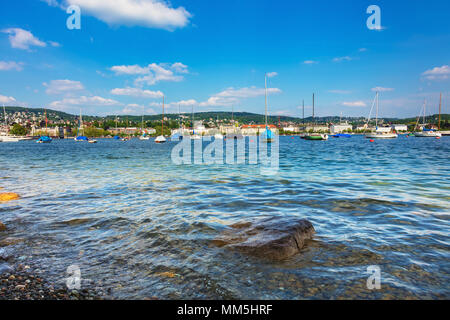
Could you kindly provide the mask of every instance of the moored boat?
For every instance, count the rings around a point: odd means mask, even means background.
[[[48,136],[42,136],[35,142],[40,143],[48,143],[52,142],[52,138],[51,138]]]
[[[365,134],[366,139],[393,139],[398,138],[398,134],[394,132],[392,132],[392,128],[388,127],[378,126],[378,122],[379,102],[379,93],[377,90],[374,102],[372,103],[372,107],[370,111],[369,117],[366,124],[368,126],[370,120],[370,116],[375,103],[376,101],[376,111],[375,126],[375,130],[376,131]]]
[[[155,139],[155,143],[165,143],[167,141],[165,137],[164,136],[164,97],[163,95],[163,99],[162,116],[162,120],[161,135],[159,136]]]

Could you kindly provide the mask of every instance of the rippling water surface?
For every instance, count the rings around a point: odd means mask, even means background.
[[[280,168],[278,176],[262,176],[257,165],[173,165],[169,157],[174,143],[161,145],[136,139],[129,142],[101,140],[95,145],[64,140],[41,145],[33,142],[0,143],[0,185],[5,191],[20,193],[21,200],[0,204],[0,220],[9,228],[0,238],[13,237],[24,240],[14,245],[18,261],[22,260],[38,268],[52,281],[65,282],[67,266],[79,265],[86,285],[98,285],[109,289],[112,298],[142,298],[155,296],[164,299],[190,298],[201,299],[229,298],[262,299],[363,298],[450,298],[450,248],[449,244],[450,190],[450,138],[426,139],[400,137],[395,140],[369,142],[359,135],[348,139],[331,139],[327,141],[309,141],[288,137],[280,137]],[[309,218],[318,233],[314,239],[308,242],[302,253],[282,262],[265,261],[213,246],[211,242],[230,224],[274,216]],[[381,290],[369,291],[366,286],[368,265],[378,265],[381,269]]]

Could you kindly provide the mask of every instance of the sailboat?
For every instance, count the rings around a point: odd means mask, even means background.
[[[265,74],[265,129],[262,134],[262,136],[263,142],[270,143],[273,141],[274,137],[274,133],[269,129],[268,122],[268,105],[267,86],[267,74]]]
[[[162,126],[161,135],[156,138],[155,141],[157,143],[164,143],[166,142],[166,138],[164,136],[164,97],[163,95],[163,99],[162,118]]]
[[[148,140],[150,140],[150,136],[145,132],[144,127],[144,114],[142,114],[141,130],[142,134],[139,138],[139,140],[143,141]]]
[[[80,108],[80,113],[79,128],[77,130],[77,135],[74,139],[74,141],[78,142],[89,141],[89,140],[86,136],[80,135],[83,131],[84,133],[82,118],[81,110]]]
[[[314,133],[308,133],[303,136],[303,139],[308,140],[317,140],[319,141],[328,140],[328,135],[326,134],[316,133],[312,132]],[[315,128],[314,118],[315,116],[314,110],[315,111],[314,107],[315,105],[315,95],[313,94],[312,106],[313,108],[312,118],[313,122],[313,132]]]
[[[52,142],[52,138],[50,138],[47,134],[47,124],[48,122],[46,110],[45,109],[45,114],[46,130],[46,135],[44,136],[42,136],[35,142],[40,143],[48,143]]]
[[[398,136],[396,133],[392,132],[392,128],[390,127],[379,127],[378,124],[379,102],[379,93],[377,90],[374,102],[376,102],[376,123],[375,132],[372,132],[365,134],[365,137],[369,139],[388,139],[397,138]],[[370,114],[366,124],[368,127],[368,124],[370,120]],[[373,102],[372,107],[370,112],[371,114],[374,104]]]
[[[424,101],[423,110],[423,127],[422,131],[416,132],[414,134],[415,137],[430,137],[439,138],[443,135],[441,133],[433,129],[427,129],[426,126],[426,101]],[[440,127],[441,108],[442,98],[442,93],[440,96],[439,115],[439,122],[438,127]],[[418,124],[419,119],[416,124],[416,129]]]
[[[196,134],[195,135],[194,122],[194,108],[192,105],[192,134],[190,138],[192,140],[200,140],[202,139],[200,135]]]
[[[183,139],[183,127],[181,119],[180,105],[178,105],[179,113],[178,117],[179,123],[179,129],[174,131],[171,136],[171,141],[173,142],[177,142]]]

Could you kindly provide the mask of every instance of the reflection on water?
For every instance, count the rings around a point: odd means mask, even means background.
[[[73,264],[80,265],[83,279],[90,279],[92,284],[111,288],[111,296],[118,298],[205,298],[292,299],[327,298],[450,298],[449,214],[450,210],[450,139],[444,136],[441,140],[406,138],[372,143],[356,136],[349,139],[335,139],[327,141],[305,141],[298,138],[282,137],[280,144],[280,168],[278,176],[260,176],[258,166],[196,165],[174,166],[169,159],[173,143],[159,145],[149,141],[133,140],[129,142],[101,140],[95,145],[56,140],[47,146],[26,142],[15,144],[0,143],[0,185],[5,191],[20,193],[22,200],[0,205],[0,220],[10,228],[2,237],[20,238],[24,240],[13,246],[19,254],[16,258],[38,267],[51,281],[64,281],[66,268]],[[278,215],[306,218],[312,222],[317,232],[315,239],[308,242],[302,253],[282,262],[265,261],[213,246],[210,242],[229,224]],[[371,292],[366,287],[368,265],[380,265],[383,289]]]

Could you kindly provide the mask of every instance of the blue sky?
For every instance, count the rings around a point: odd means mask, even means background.
[[[269,73],[269,109],[271,114],[301,116],[301,102],[305,98],[306,114],[311,114],[311,95],[316,93],[317,115],[367,116],[377,87],[380,91],[380,113],[384,116],[404,117],[417,115],[426,98],[428,113],[438,113],[439,92],[444,93],[444,112],[449,113],[450,55],[450,2],[446,0],[371,1],[357,0],[328,1],[202,0],[191,1],[179,0],[168,2],[157,0],[20,0],[1,2],[0,17],[0,103],[33,107],[46,107],[77,114],[81,107],[85,115],[161,113],[162,94],[164,95],[168,112],[177,112],[180,104],[182,112],[199,111],[234,111],[264,112],[264,74]],[[81,30],[70,30],[65,26],[68,15],[64,10],[70,3],[81,7]],[[368,30],[366,7],[374,4],[380,6],[382,30]]]

